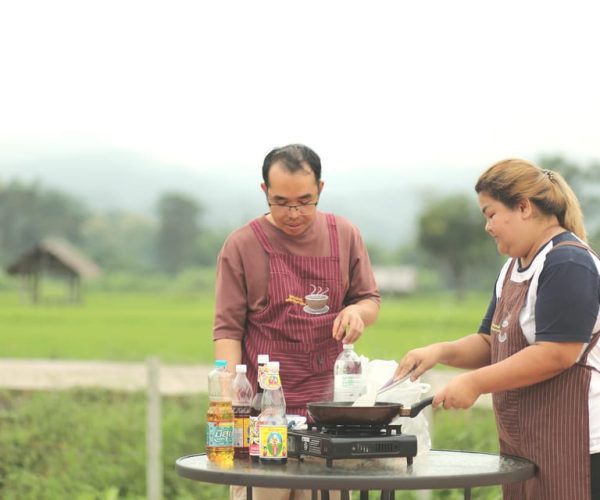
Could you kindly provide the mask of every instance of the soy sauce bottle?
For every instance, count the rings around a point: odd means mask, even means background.
[[[233,402],[234,424],[233,436],[234,456],[237,459],[248,458],[249,452],[249,425],[250,407],[253,396],[252,388],[247,378],[246,374],[247,368],[245,364],[238,364],[236,367],[236,376],[233,382]]]
[[[263,389],[260,385],[259,381],[265,367],[269,360],[268,354],[260,354],[258,357],[258,372],[257,376],[256,389],[250,409],[249,426],[249,454],[253,462],[259,462],[260,444],[260,439],[258,418],[262,410],[261,409],[263,393]]]

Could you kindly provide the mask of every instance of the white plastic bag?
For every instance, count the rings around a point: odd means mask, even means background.
[[[409,406],[423,399],[423,395],[430,391],[431,386],[418,380],[414,382],[406,381],[376,396],[376,402],[400,403],[405,406]],[[390,422],[395,425],[402,425],[402,434],[414,434],[417,438],[418,450],[417,456],[431,450],[431,440],[429,432],[427,419],[422,411],[415,418],[405,417],[396,417]],[[397,361],[373,360],[368,363],[366,379],[367,392],[376,391],[392,377],[397,367]]]

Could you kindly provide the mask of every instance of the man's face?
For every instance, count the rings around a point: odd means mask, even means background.
[[[261,187],[267,196],[267,200],[270,206],[272,222],[285,233],[291,236],[297,236],[303,234],[316,218],[316,204],[323,186],[323,182],[317,183],[314,173],[306,164],[303,170],[291,173],[279,162],[275,162],[271,167],[269,174],[269,186],[263,183]]]

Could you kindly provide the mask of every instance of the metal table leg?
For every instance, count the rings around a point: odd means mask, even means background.
[[[369,492],[366,490],[361,490],[360,493],[360,500],[369,500]]]
[[[349,490],[341,490],[340,493],[340,500],[350,500]]]
[[[246,492],[247,490],[246,496],[247,500],[252,500],[253,496],[252,495],[252,489],[254,489],[250,486],[247,486]]]
[[[318,490],[313,490],[315,489],[311,490],[311,500],[318,500]]]
[[[329,491],[330,490],[321,490],[321,500],[330,500]]]
[[[464,493],[464,500],[471,500],[471,488],[465,488]]]

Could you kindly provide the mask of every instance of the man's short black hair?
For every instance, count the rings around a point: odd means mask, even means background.
[[[304,169],[304,163],[308,164],[315,176],[318,185],[321,178],[321,161],[319,157],[313,150],[306,146],[301,144],[291,144],[286,146],[276,148],[270,151],[266,156],[263,163],[262,172],[264,183],[269,186],[268,176],[271,166],[277,162],[281,162],[289,172],[293,173]]]

